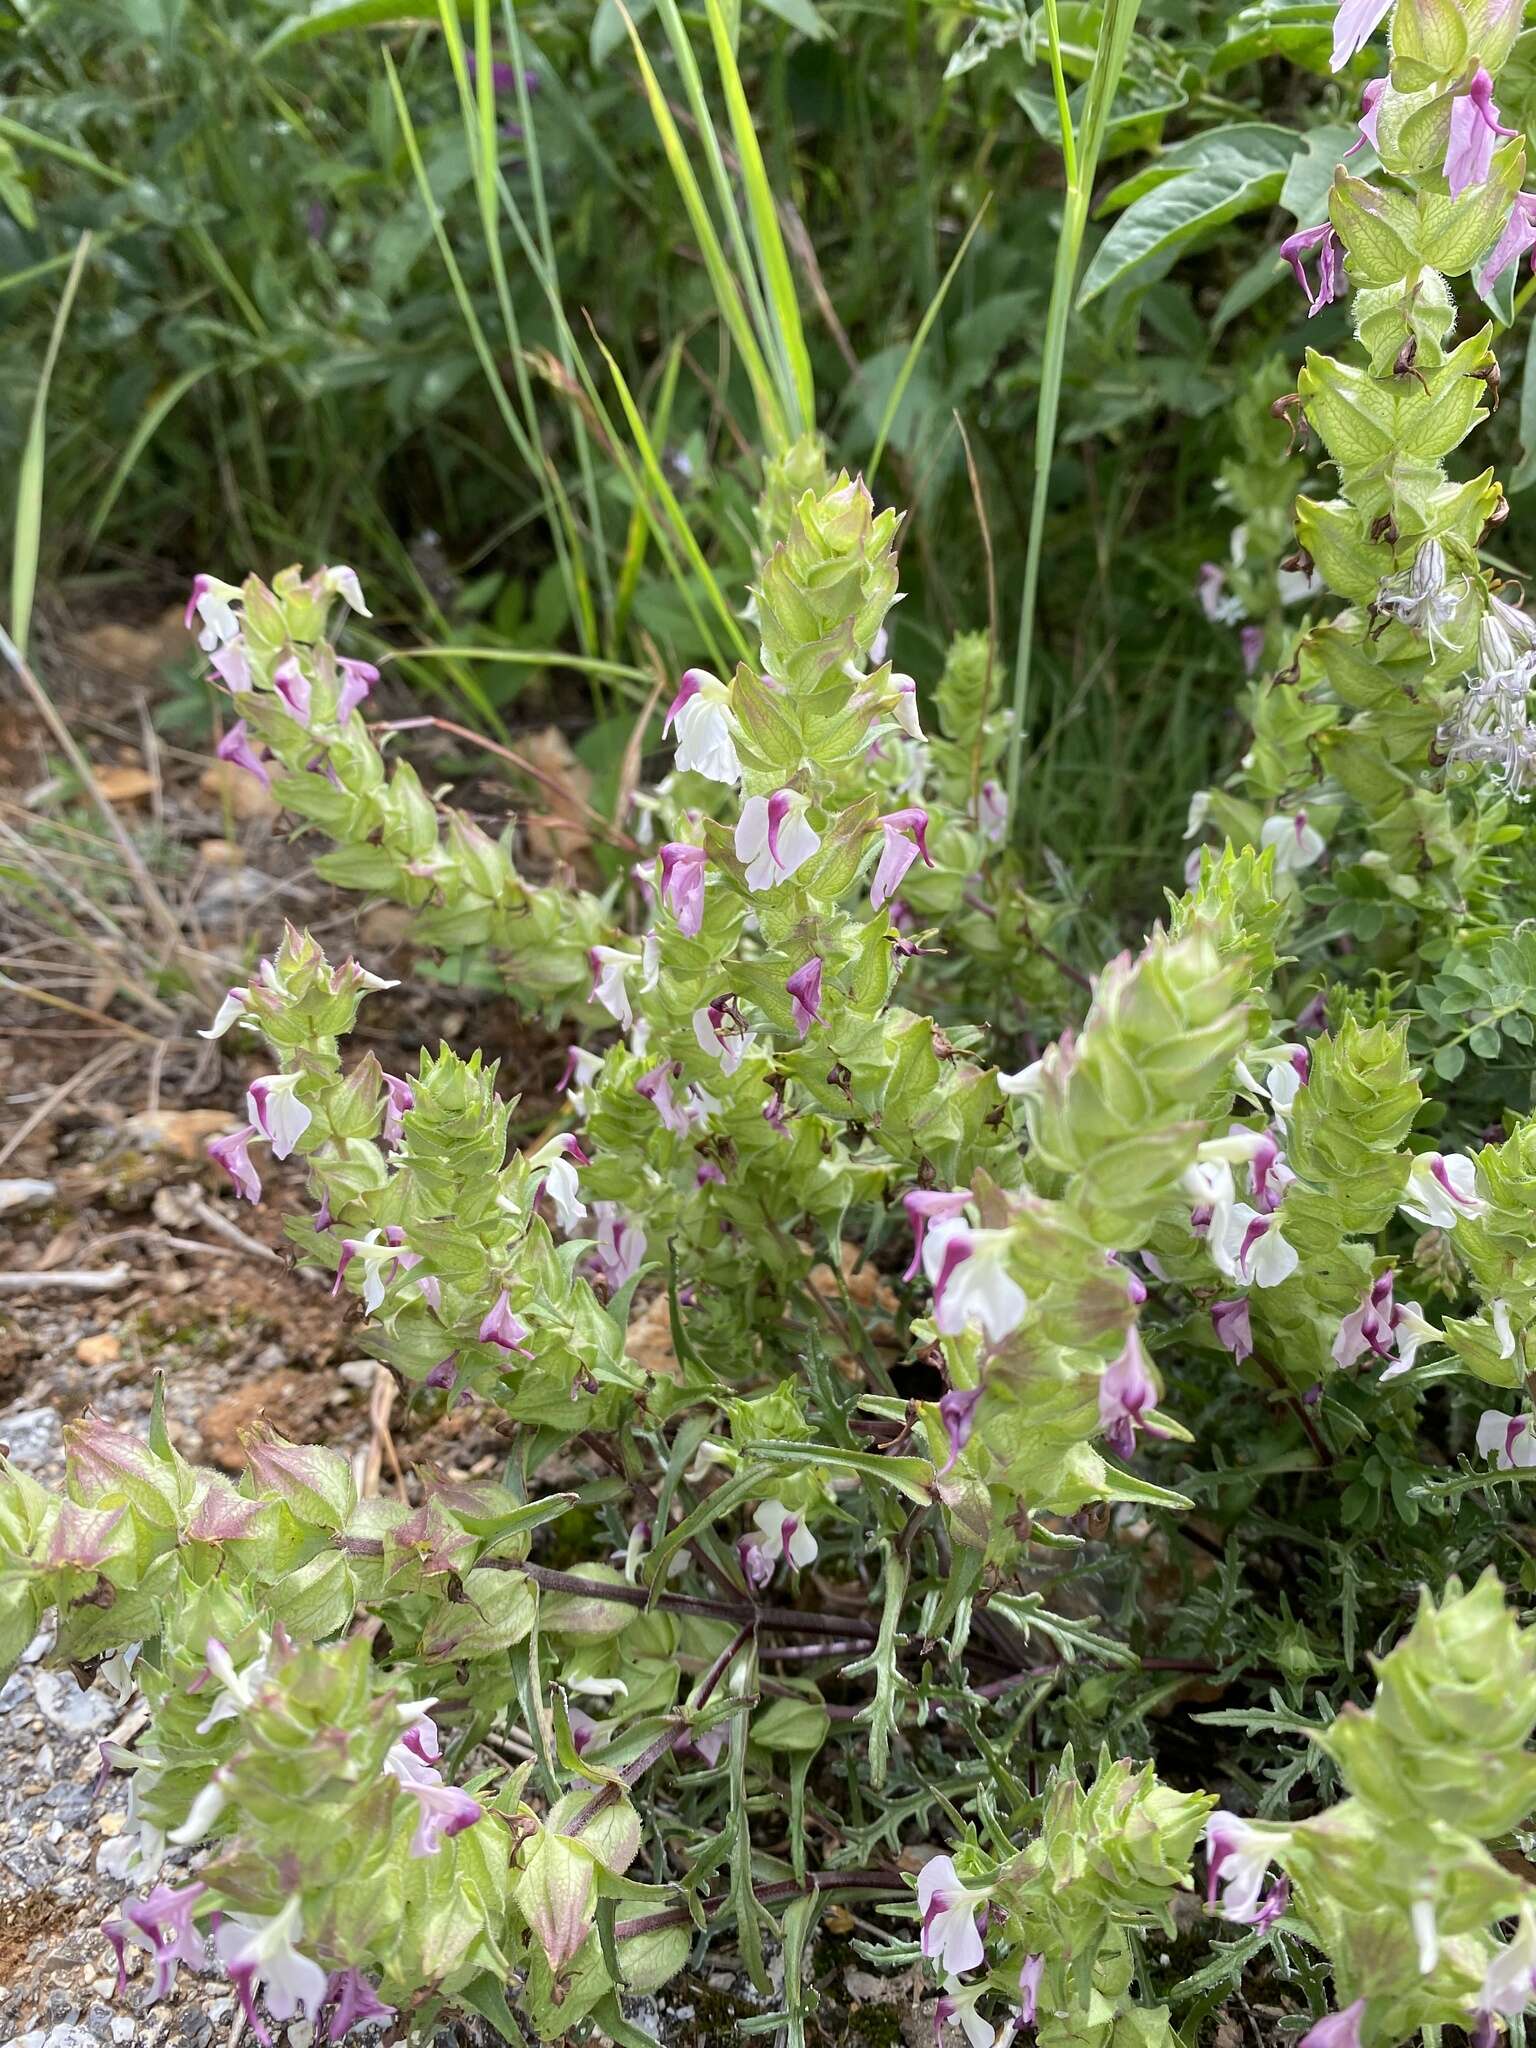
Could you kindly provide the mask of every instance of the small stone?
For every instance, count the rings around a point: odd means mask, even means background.
[[[97,1824],[98,1831],[103,1837],[114,1838],[120,1834],[126,1822],[126,1812],[121,1809],[102,1813]]]
[[[98,1369],[117,1363],[122,1355],[121,1339],[113,1332],[107,1331],[86,1336],[80,1339],[75,1346],[76,1361],[89,1368]]]
[[[237,866],[242,864],[244,859],[243,851],[237,843],[223,838],[210,838],[199,841],[197,850],[200,857],[210,866]]]
[[[93,778],[98,791],[110,804],[129,804],[141,801],[152,794],[156,786],[154,777],[141,766],[121,765],[104,767],[96,771]]]
[[[111,2038],[118,2048],[126,2048],[126,2044],[131,2043],[135,2033],[135,2023],[131,2016],[117,2015],[112,2018],[110,2025]]]
[[[50,1722],[71,1733],[89,1733],[107,1728],[116,1720],[118,1710],[104,1693],[83,1690],[69,1672],[38,1670],[34,1679],[39,1707]]]
[[[61,1444],[61,1425],[58,1413],[52,1408],[14,1409],[0,1419],[0,1441],[7,1445],[11,1462],[27,1470],[36,1470],[57,1452]]]
[[[88,2009],[85,2022],[86,2027],[90,2034],[98,2040],[104,2041],[111,2038],[111,2027],[114,2016],[110,2008],[98,2001]]]

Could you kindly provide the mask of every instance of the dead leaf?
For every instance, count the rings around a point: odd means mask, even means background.
[[[575,862],[591,848],[590,813],[591,775],[558,727],[550,726],[519,740],[519,751],[540,772],[541,810],[547,814],[543,820],[527,819],[526,834],[530,851],[545,860]]]
[[[626,1337],[626,1352],[648,1375],[679,1378],[680,1371],[671,1336],[669,1304],[666,1296],[656,1296],[631,1321]]]
[[[89,1368],[101,1368],[117,1363],[123,1353],[120,1339],[110,1331],[82,1337],[76,1344],[75,1355],[79,1363]]]
[[[153,626],[143,627],[109,621],[75,636],[74,646],[81,658],[110,673],[130,676],[137,680],[155,680],[166,664],[191,648],[191,639],[183,626],[181,608],[174,609]]]
[[[243,865],[245,856],[238,844],[230,840],[222,838],[212,838],[199,841],[197,850],[200,857],[209,866],[234,867]]]
[[[110,804],[127,804],[139,802],[150,796],[155,788],[155,778],[141,766],[120,765],[103,767],[94,771],[93,777],[97,790]]]
[[[251,773],[232,762],[215,760],[205,768],[199,779],[199,790],[222,804],[227,800],[234,817],[243,820],[269,818],[277,814],[279,807],[272,795]]]
[[[856,1307],[865,1310],[876,1308],[887,1314],[893,1313],[897,1304],[894,1292],[875,1266],[871,1262],[859,1263],[863,1258],[862,1247],[845,1240],[841,1245],[840,1256],[845,1285],[850,1299]],[[841,1298],[836,1278],[828,1266],[822,1263],[813,1269],[809,1277],[811,1286],[823,1299],[836,1300]]]
[[[129,1141],[145,1150],[161,1151],[193,1163],[202,1163],[207,1140],[231,1128],[231,1115],[227,1109],[191,1110],[163,1109],[131,1116],[124,1125],[124,1135]]]

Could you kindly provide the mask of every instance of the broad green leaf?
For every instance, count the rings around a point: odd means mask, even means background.
[[[1092,260],[1080,290],[1079,305],[1086,304],[1114,284],[1167,261],[1211,231],[1244,213],[1271,208],[1279,198],[1289,166],[1298,146],[1296,137],[1255,123],[1252,128],[1223,130],[1203,139],[1207,147],[1193,164],[1134,199],[1106,236]]]
[[[1278,203],[1293,216],[1299,227],[1313,227],[1326,219],[1328,197],[1337,165],[1343,160],[1344,153],[1360,140],[1355,128],[1326,124],[1308,133],[1289,165]],[[1368,144],[1350,162],[1358,175],[1370,175],[1378,163]]]
[[[1237,11],[1228,22],[1227,39],[1213,50],[1206,71],[1211,80],[1241,65],[1276,56],[1325,77],[1330,63],[1335,7],[1330,0],[1301,0],[1301,4],[1286,4],[1286,0],[1260,0],[1262,4]]]
[[[415,21],[438,20],[437,0],[312,0],[308,7],[294,12],[262,44],[256,54],[261,60],[291,45],[335,32]],[[469,12],[468,0],[460,0],[460,14]]]

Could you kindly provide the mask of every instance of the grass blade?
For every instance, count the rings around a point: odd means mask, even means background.
[[[652,496],[660,504],[686,558],[703,581],[740,660],[750,662],[753,656],[734,613],[719,587],[666,478],[645,423],[616,359],[594,330],[594,338],[613,379]]]
[[[754,394],[764,438],[771,453],[783,450],[791,438],[783,402],[742,298],[742,289],[728,262],[674,118],[631,17],[619,2],[655,124],[700,249],[721,316],[739,351]],[[719,152],[705,107],[705,148]],[[748,262],[744,270],[748,291],[756,293],[756,279]],[[742,232],[732,204],[728,217],[737,236]],[[729,188],[722,161],[717,180]],[[671,0],[662,0],[664,10]]]
[[[153,400],[122,452],[88,526],[86,540],[88,548],[97,541],[127,480],[154,434],[184,396],[218,366],[212,363],[205,363],[184,371]]]
[[[992,196],[989,191],[976,213],[918,325],[887,398],[867,472],[871,480],[877,471],[902,400],[931,330],[971,243],[990,205]]]
[[[1006,779],[1010,818],[1016,818],[1023,738],[1027,716],[1038,588],[1069,323],[1094,182],[1110,109],[1122,74],[1139,7],[1139,0],[1106,0],[1087,95],[1081,150],[1073,131],[1067,99],[1056,0],[1045,0],[1056,101],[1061,122],[1067,193],[1058,237],[1044,344],[1034,443],[1034,483],[1022,593]]]
[[[524,346],[503,258],[498,223],[500,183],[497,174],[496,122],[490,46],[489,0],[475,0],[476,84],[470,84],[459,15],[449,0],[440,0],[440,18],[457,89],[479,211],[482,240],[487,256],[522,413],[523,435],[516,445],[537,486],[571,612],[585,652],[596,653],[599,637],[585,555],[563,482],[542,446]]]
[[[814,429],[816,415],[813,377],[793,275],[784,244],[778,213],[720,0],[707,0],[709,23],[745,191],[769,309],[774,320],[780,352],[787,368],[798,428],[802,432]]]
[[[92,240],[88,231],[79,239],[59,302],[34,397],[18,477],[15,536],[13,542],[10,605],[11,636],[18,654],[25,660],[39,563],[49,389],[72,306]]]

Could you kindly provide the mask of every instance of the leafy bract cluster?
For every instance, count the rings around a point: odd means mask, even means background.
[[[1472,921],[1506,981],[1519,950],[1490,936],[1528,764],[1524,697],[1536,632],[1478,555],[1503,500],[1491,473],[1456,482],[1446,462],[1488,409],[1490,329],[1457,341],[1450,279],[1473,271],[1489,292],[1531,212],[1492,95],[1516,17],[1492,0],[1397,0],[1391,71],[1366,106],[1387,184],[1339,171],[1312,252],[1319,304],[1350,278],[1361,359],[1309,353],[1294,402],[1325,447],[1339,495],[1300,500],[1296,603],[1332,589],[1346,608],[1307,620],[1293,667],[1255,682],[1244,766],[1194,811],[1215,832],[1161,926],[1101,970],[1064,1030],[1055,909],[1018,886],[996,770],[1010,737],[983,637],[950,648],[924,736],[917,683],[889,661],[900,522],[806,438],[768,463],[747,612],[757,653],[727,678],[688,670],[666,715],[672,770],[635,805],[646,856],[602,895],[525,879],[515,843],[436,801],[365,719],[377,670],[338,650],[337,606],[364,609],[350,569],[197,584],[192,609],[234,717],[221,749],[334,844],[321,872],[409,907],[413,937],[578,1031],[553,1128],[523,1148],[497,1071],[443,1046],[400,1075],[346,1044],[378,979],[296,931],[231,990],[211,1029],[251,1063],[245,1124],[211,1148],[246,1199],[266,1197],[266,1150],[307,1188],[291,1241],[356,1308],[362,1344],[422,1403],[488,1403],[512,1444],[499,1484],[423,1475],[409,1503],[360,1499],[349,1464],[329,1450],[258,1438],[238,1488],[94,1420],[75,1431],[63,1496],[5,1474],[0,1612],[12,1659],[51,1617],[61,1656],[143,1696],[148,1718],[115,1763],[132,1774],[138,1873],[156,1889],[125,1908],[112,1938],[150,1951],[159,1989],[213,1945],[258,2027],[301,2011],[338,2038],[392,2009],[425,2026],[445,2002],[541,2033],[636,2038],[619,2000],[683,1967],[697,1932],[724,1926],[763,1995],[776,1939],[788,2038],[805,2039],[811,1927],[829,1897],[881,1899],[897,1929],[869,1952],[932,1967],[938,2019],[983,2048],[1009,2026],[1092,2048],[1169,2040],[1172,2007],[1146,1937],[1172,1942],[1203,1826],[1212,1900],[1284,1965],[1308,1943],[1329,1959],[1337,1998],[1312,2048],[1388,2043],[1449,2022],[1494,2031],[1524,2009],[1536,1970],[1536,1910],[1505,1844],[1532,1813],[1532,1655],[1494,1575],[1426,1602],[1365,1710],[1351,1699],[1362,1566],[1337,1539],[1385,1491],[1405,1529],[1488,1483],[1484,1469],[1426,1483],[1419,1390],[1449,1382],[1453,1448],[1465,1450],[1464,1383],[1522,1391],[1536,1290],[1536,1123],[1457,1083]],[[1245,1507],[1266,1536],[1345,1560],[1350,1585],[1331,1663],[1281,1595],[1264,1644],[1287,1689],[1264,1729],[1313,1733],[1318,1798],[1302,1813],[1298,1765],[1273,1772],[1260,1822],[1105,1746],[1085,1779],[1070,1748],[1139,1660],[1218,1677],[1231,1659],[1156,1658],[1155,1617],[1126,1602],[1104,1634],[1072,1603],[1071,1572],[1155,1574],[1185,1530],[1219,1583],[1185,1572],[1187,1623],[1231,1643]],[[1251,419],[1227,485],[1254,554],[1252,668],[1282,629],[1259,568],[1293,464],[1258,448]],[[1473,1446],[1503,1476],[1536,1463],[1525,1407],[1483,1414]],[[1023,1000],[1023,1064],[1005,1020],[967,1006],[983,984]],[[1233,1413],[1274,1400],[1252,1470]],[[1143,1753],[1156,1728],[1146,1692],[1122,1721]],[[1404,999],[1420,957],[1438,973],[1433,1006]],[[1399,1584],[1377,1608],[1376,1647],[1398,1632]],[[1296,1721],[1299,1694],[1322,1672],[1322,1720]],[[1046,1707],[1078,1658],[1106,1668]],[[943,1813],[950,1845],[908,1876]],[[171,1850],[194,1865],[178,1891],[159,1872]]]

